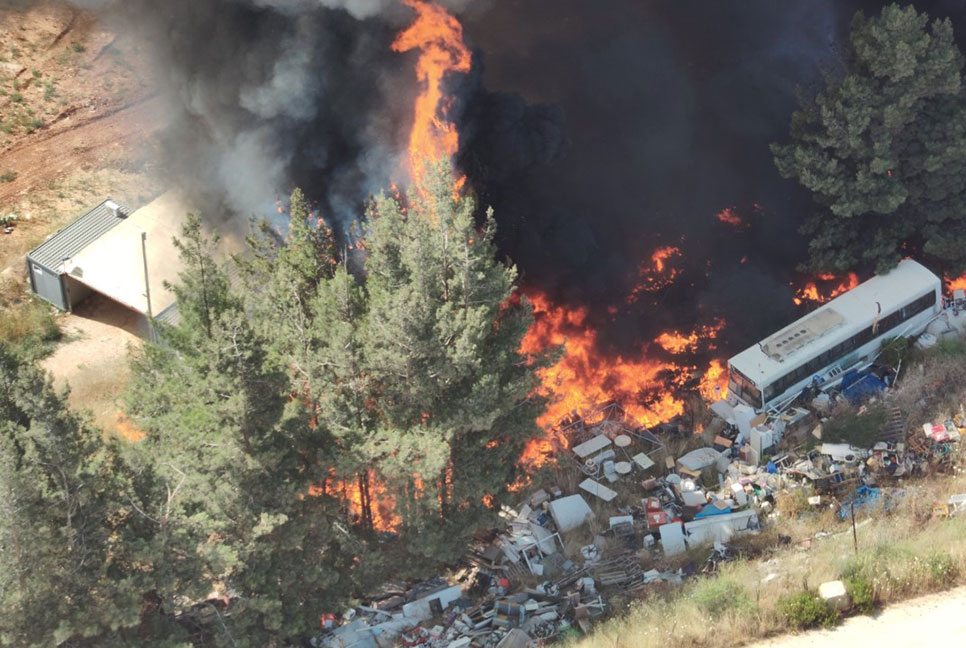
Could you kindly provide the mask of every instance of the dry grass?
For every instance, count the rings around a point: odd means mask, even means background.
[[[945,520],[929,520],[933,502],[943,502],[951,493],[966,492],[966,477],[960,472],[952,476],[941,476],[910,489],[892,513],[861,519],[857,530],[859,553],[854,552],[850,524],[838,521],[828,512],[812,512],[790,505],[778,526],[752,540],[754,550],[765,552],[754,560],[725,564],[716,579],[698,578],[678,588],[653,588],[622,615],[600,624],[592,635],[571,641],[581,648],[671,648],[700,646],[733,647],[755,639],[791,630],[790,622],[778,610],[779,597],[850,575],[871,582],[875,605],[883,605],[966,582],[966,516]],[[775,543],[777,532],[792,533],[793,544],[780,547]]]
[[[51,311],[51,307],[40,299],[27,294],[21,285],[14,281],[0,281],[0,339],[33,358],[38,358],[50,352],[55,344],[61,337],[61,332]]]

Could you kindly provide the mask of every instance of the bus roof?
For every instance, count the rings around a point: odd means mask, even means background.
[[[925,267],[913,260],[907,259],[887,274],[874,277],[823,305],[776,333],[731,358],[729,364],[750,379],[761,385],[767,384],[828,348],[834,346],[872,323],[878,315],[884,317],[910,301],[940,287],[940,279]]]

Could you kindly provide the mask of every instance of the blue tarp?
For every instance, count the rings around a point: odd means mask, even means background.
[[[863,485],[857,488],[853,495],[842,503],[842,506],[838,513],[838,517],[842,520],[850,519],[852,506],[854,503],[854,508],[857,513],[861,510],[876,505],[880,500],[882,493],[880,489]]]
[[[870,396],[878,393],[886,388],[887,384],[870,372],[864,372],[860,373],[854,370],[850,370],[844,375],[840,384],[840,391],[849,401],[852,405],[856,405]]]
[[[706,504],[699,513],[695,515],[695,519],[705,518],[717,515],[722,515],[731,513],[731,508],[720,509],[712,504]]]

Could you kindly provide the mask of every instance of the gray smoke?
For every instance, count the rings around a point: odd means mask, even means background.
[[[109,27],[137,35],[149,51],[155,83],[172,108],[171,124],[161,139],[169,185],[183,188],[206,214],[266,214],[297,185],[303,188],[326,216],[343,228],[358,216],[367,196],[398,180],[416,88],[411,57],[390,51],[394,35],[412,21],[413,11],[396,0],[74,0],[75,6],[97,11]],[[442,2],[455,11],[468,0]]]

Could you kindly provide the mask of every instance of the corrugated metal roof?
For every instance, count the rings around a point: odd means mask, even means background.
[[[127,207],[109,199],[107,199],[53,235],[28,254],[28,260],[38,263],[54,272],[58,272],[63,259],[75,255],[96,239],[124,220],[131,212]],[[110,201],[119,205],[119,216],[115,216],[107,205]]]

